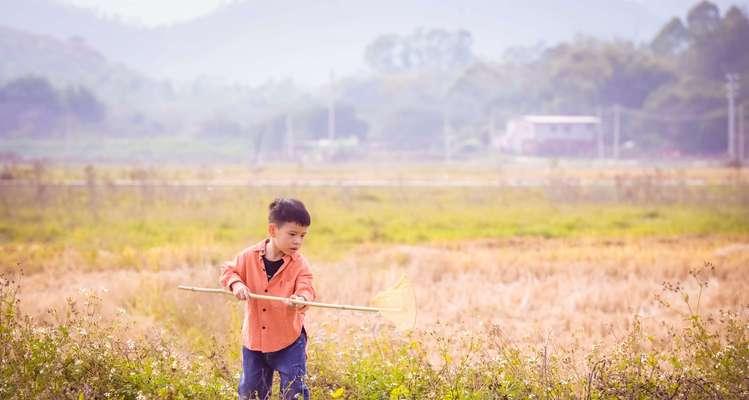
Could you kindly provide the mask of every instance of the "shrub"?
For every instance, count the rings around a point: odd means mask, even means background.
[[[161,337],[124,338],[129,328],[121,321],[102,321],[98,312],[100,299],[90,295],[82,307],[69,299],[63,315],[53,310],[48,311],[52,323],[42,323],[22,314],[18,307],[18,284],[13,280],[2,276],[0,283],[0,398],[25,399],[215,399],[235,397],[234,383],[217,355],[181,354],[176,352],[170,342]]]

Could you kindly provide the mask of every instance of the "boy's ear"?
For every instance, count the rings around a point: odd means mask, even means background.
[[[278,229],[277,225],[274,223],[269,223],[268,228],[268,233],[270,237],[275,237],[277,233]]]

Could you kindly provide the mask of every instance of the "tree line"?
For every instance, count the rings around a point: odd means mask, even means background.
[[[493,123],[499,131],[508,119],[523,114],[606,114],[616,106],[633,111],[630,118],[624,118],[624,139],[633,141],[643,148],[674,149],[683,154],[715,154],[726,150],[727,119],[725,82],[727,73],[749,78],[749,23],[746,12],[735,6],[722,15],[716,4],[702,0],[687,11],[685,19],[676,17],[666,22],[650,42],[640,43],[623,40],[603,40],[583,36],[549,47],[543,46],[509,49],[500,61],[475,59],[448,73],[440,73],[445,69],[431,68],[428,61],[395,70],[389,66],[397,64],[404,52],[393,52],[389,47],[406,48],[418,47],[420,36],[415,34],[416,43],[388,47],[377,57],[369,57],[371,67],[381,74],[372,81],[355,83],[350,89],[352,93],[366,92],[369,97],[380,95],[382,102],[395,91],[403,103],[391,102],[377,113],[385,128],[380,133],[384,138],[417,148],[425,146],[440,147],[443,143],[445,120],[456,141],[464,143],[489,142],[489,124]],[[368,54],[381,48],[386,41],[378,38],[368,50]],[[446,49],[447,52],[471,53],[469,49]],[[398,81],[389,94],[383,87]],[[462,46],[471,41],[454,41]],[[410,41],[410,37],[400,37],[401,41]]]
[[[508,49],[499,60],[488,60],[473,54],[473,38],[468,30],[418,29],[407,35],[386,34],[374,39],[363,51],[364,60],[373,73],[365,77],[345,77],[316,92],[305,91],[290,82],[272,82],[257,88],[207,88],[196,84],[187,89],[143,90],[142,99],[131,98],[129,105],[97,93],[97,88],[78,85],[56,86],[42,76],[16,78],[0,86],[0,137],[47,137],[86,129],[110,135],[125,131],[138,137],[189,132],[196,137],[223,140],[238,138],[249,140],[259,151],[285,145],[291,133],[297,142],[328,138],[333,131],[336,138],[349,138],[398,150],[441,152],[448,140],[456,153],[470,154],[484,148],[512,117],[525,114],[602,114],[618,107],[629,113],[623,119],[623,141],[634,143],[635,149],[675,150],[682,154],[714,155],[726,150],[726,73],[749,77],[749,22],[746,11],[734,6],[724,13],[710,1],[701,1],[688,9],[684,18],[672,17],[648,42],[638,43],[626,40],[604,40],[583,36],[550,46],[541,45]],[[133,113],[120,112],[133,107]]]

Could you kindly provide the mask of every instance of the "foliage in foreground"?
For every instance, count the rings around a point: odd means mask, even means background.
[[[122,321],[103,321],[98,314],[98,299],[91,297],[82,307],[69,300],[63,316],[52,310],[48,313],[52,323],[38,323],[18,310],[18,288],[12,280],[1,279],[0,286],[0,399],[142,399],[147,398],[188,399],[226,398],[235,391],[227,383],[227,371],[216,356],[182,355],[165,338],[155,337],[145,339],[123,338],[129,328]]]
[[[605,353],[590,353],[585,370],[579,373],[570,357],[548,354],[546,350],[526,352],[506,340],[498,328],[494,326],[479,337],[447,338],[433,332],[428,338],[435,343],[438,354],[430,354],[425,344],[415,336],[380,335],[343,349],[334,339],[314,344],[309,350],[309,381],[313,398],[380,399],[474,399],[577,398],[600,399],[633,398],[741,399],[749,396],[749,345],[746,318],[726,311],[717,318],[704,318],[696,311],[700,301],[692,302],[680,287],[668,286],[682,296],[686,304],[695,306],[686,314],[686,327],[671,332],[669,342],[659,343],[645,334],[637,322],[618,346]],[[209,355],[175,351],[177,341],[156,337],[122,340],[122,322],[103,321],[98,315],[96,298],[81,307],[69,301],[64,317],[52,312],[53,323],[44,324],[21,314],[18,308],[18,285],[3,277],[0,287],[0,399],[233,399],[237,366],[228,368],[221,350]],[[700,280],[700,288],[706,287],[706,280]]]

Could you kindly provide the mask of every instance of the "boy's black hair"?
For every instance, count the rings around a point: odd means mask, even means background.
[[[279,227],[288,222],[292,222],[304,227],[310,226],[311,222],[311,217],[303,203],[297,199],[289,198],[278,198],[269,204],[269,223],[274,223]]]

